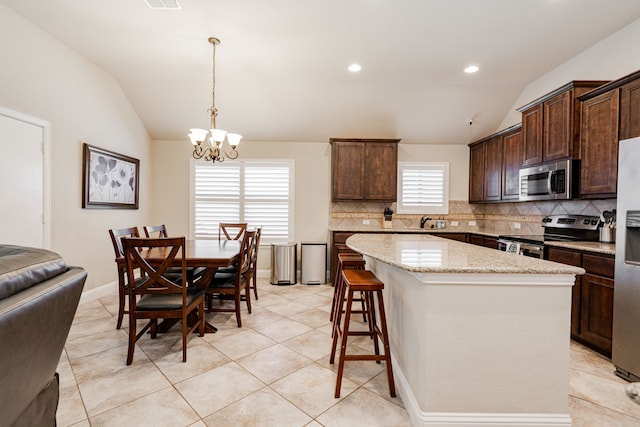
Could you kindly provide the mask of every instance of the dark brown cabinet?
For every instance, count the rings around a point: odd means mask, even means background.
[[[397,197],[397,157],[398,139],[352,139],[330,138],[332,149],[332,201],[354,201],[395,202]]]
[[[614,257],[609,255],[550,247],[548,247],[548,260],[575,266],[581,266],[586,270],[586,274],[582,276],[577,276],[575,284],[572,290],[571,337],[609,357],[611,353],[611,346],[613,311],[614,274]]]
[[[468,233],[468,243],[476,245],[490,248],[494,249],[498,249],[498,245],[496,237],[487,236],[473,233]]]
[[[592,89],[605,84],[605,81],[573,81],[552,92],[518,109],[522,114],[523,156],[523,166],[529,166],[549,161],[574,158],[578,158],[580,127],[580,111],[578,97]]]
[[[436,233],[430,234],[434,236],[448,239],[467,243],[467,233],[457,233],[454,232],[450,233]]]
[[[634,79],[620,87],[620,126],[619,139],[627,139],[640,136],[640,74],[636,74]]]
[[[582,276],[576,276],[574,285],[572,289],[571,322],[571,337],[575,339],[580,339],[581,297]],[[561,249],[553,247],[548,247],[547,258],[548,260],[572,266],[581,267],[582,261],[582,256],[580,252],[573,251],[565,249]]]
[[[518,124],[515,128],[511,128],[503,137],[502,192],[501,200],[515,200],[519,199],[519,170],[522,164],[523,152],[522,135],[521,126]]]
[[[502,188],[502,160],[503,142],[501,136],[497,136],[488,140],[484,143],[485,147],[485,160],[484,183],[484,201],[497,201],[501,200]]]
[[[484,156],[485,148],[483,144],[478,144],[470,146],[470,159],[469,182],[469,202],[480,202],[484,201]]]
[[[581,104],[581,115],[582,129],[580,139],[581,170],[580,175],[580,198],[599,198],[616,197],[617,189],[618,135],[618,123],[619,89],[614,89],[585,100]]]
[[[514,199],[518,199],[519,184],[518,179],[522,149],[520,136],[521,126],[518,124],[470,144],[469,202],[475,202],[496,201]]]

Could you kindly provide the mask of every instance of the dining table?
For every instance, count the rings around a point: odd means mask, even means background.
[[[218,240],[196,239],[194,240],[186,240],[184,250],[184,255],[186,267],[203,267],[205,270],[201,277],[195,281],[194,286],[199,289],[207,290],[206,289],[215,275],[218,268],[228,266],[234,264],[237,260],[240,250],[241,240]],[[151,248],[142,251],[143,256],[151,266],[158,266],[165,260],[168,254],[169,248]],[[180,319],[165,319],[158,327],[158,331],[162,332],[171,328]],[[123,272],[126,271],[124,256],[115,260],[118,264],[118,270]],[[205,321],[205,333],[215,333],[218,328]],[[181,258],[175,258],[171,266],[177,267],[181,267]]]

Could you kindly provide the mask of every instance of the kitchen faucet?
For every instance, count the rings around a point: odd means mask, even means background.
[[[425,225],[428,220],[429,222],[432,218],[423,216],[420,221],[420,228],[424,228]]]

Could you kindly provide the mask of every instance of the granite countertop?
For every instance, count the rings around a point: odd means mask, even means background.
[[[429,228],[425,229],[417,228],[389,228],[365,226],[359,227],[355,226],[337,226],[329,228],[329,231],[361,233],[381,233],[404,234],[415,234],[454,233],[468,233],[492,237],[496,237],[510,233],[505,232],[466,230],[452,228],[438,229],[433,229]],[[577,250],[600,253],[610,255],[615,255],[615,243],[587,242],[548,241],[547,241],[544,241],[545,245]]]
[[[553,241],[547,241],[544,243],[548,246],[553,246],[584,251],[595,252],[610,255],[615,255],[616,251],[616,247],[615,243],[587,242],[575,242]]]
[[[529,257],[521,256],[434,236],[411,234],[395,234],[381,233],[379,234],[357,234],[348,238],[346,242],[347,246],[353,250],[385,263],[411,272],[432,273],[474,273],[525,274],[585,274],[585,269]]]
[[[329,228],[329,231],[363,233],[385,233],[408,234],[426,234],[443,233],[441,234],[450,233],[469,233],[494,237],[498,237],[499,233],[473,230],[457,229],[453,227],[441,229],[433,228],[421,228],[417,227],[413,228],[408,228],[404,227],[400,228],[386,228],[378,226],[366,226],[334,226]]]

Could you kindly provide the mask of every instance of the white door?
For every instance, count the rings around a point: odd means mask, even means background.
[[[5,114],[0,110],[0,244],[11,244],[36,247],[46,247],[45,212],[45,166],[43,148],[43,127]]]

